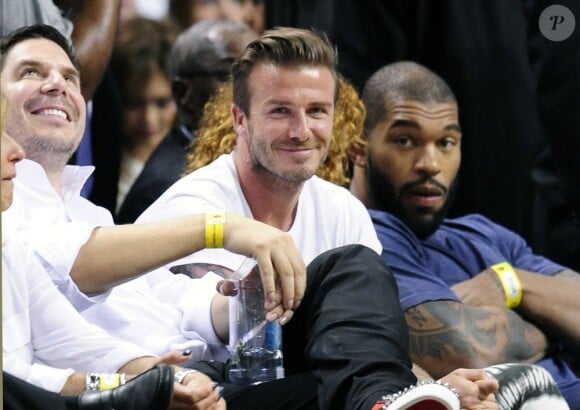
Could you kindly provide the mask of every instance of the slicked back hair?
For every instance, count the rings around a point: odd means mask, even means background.
[[[321,66],[328,68],[336,80],[338,78],[336,69],[337,59],[336,51],[325,34],[305,29],[278,27],[274,29],[266,31],[260,38],[250,43],[243,54],[235,61],[232,67],[233,87],[233,102],[242,109],[245,114],[249,117],[249,100],[248,79],[254,67],[261,63],[271,63],[277,66],[289,67],[302,65]],[[335,100],[338,91],[335,85]]]
[[[383,67],[377,71],[367,80],[362,93],[362,99],[367,111],[364,128],[364,132],[367,136],[381,121],[385,120],[387,102],[394,98],[416,101],[426,105],[437,103],[456,103],[456,98],[448,85],[441,77],[422,65],[412,62],[397,62]]]
[[[65,36],[62,35],[58,30],[51,26],[43,24],[34,24],[36,25],[27,26],[20,28],[3,37],[0,43],[0,69],[4,69],[5,58],[9,51],[16,45],[24,41],[31,39],[46,39],[55,43],[63,49],[71,61],[74,67],[80,72],[80,62],[74,50],[72,45]]]

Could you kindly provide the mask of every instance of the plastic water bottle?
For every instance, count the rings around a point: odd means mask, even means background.
[[[234,275],[232,279],[236,284],[237,294],[229,299],[229,329],[230,333],[229,344],[231,354],[228,364],[228,381],[233,384],[248,385],[283,378],[284,374],[282,347],[282,332],[279,322],[265,322],[264,294],[257,264],[254,259],[247,259]]]

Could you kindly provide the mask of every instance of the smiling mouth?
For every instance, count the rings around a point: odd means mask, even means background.
[[[34,112],[35,115],[44,116],[52,116],[61,118],[65,120],[69,120],[68,116],[66,112],[62,110],[53,108],[49,108],[47,109],[42,109]]]

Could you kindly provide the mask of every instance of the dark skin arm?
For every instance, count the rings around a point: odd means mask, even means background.
[[[457,368],[481,368],[494,364],[505,362],[534,362],[544,356],[548,345],[545,335],[533,325],[524,320],[511,310],[494,306],[473,307],[454,301],[435,301],[421,304],[409,309],[405,313],[410,335],[410,352],[412,360],[436,378],[440,378]]]
[[[81,64],[81,71],[82,83],[81,90],[83,96],[87,101],[91,99],[93,94],[101,80],[109,62],[118,25],[121,0],[58,0],[54,3],[63,10],[71,10],[71,18],[74,25],[72,39],[76,52]]]
[[[522,302],[515,312],[528,321],[535,324],[545,333],[550,335],[573,351],[577,351],[580,346],[580,330],[578,326],[580,315],[580,274],[571,270],[565,270],[553,276],[548,276],[514,268],[522,285]],[[498,277],[491,269],[487,269],[480,274],[469,280],[453,286],[452,290],[458,295],[463,302],[472,306],[505,306],[505,297]]]

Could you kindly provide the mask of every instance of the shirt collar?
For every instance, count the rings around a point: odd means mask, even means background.
[[[17,178],[30,188],[43,192],[49,190],[54,191],[44,170],[40,164],[30,160],[25,159],[16,164],[16,170]],[[61,176],[61,184],[62,196],[69,195],[79,195],[82,188],[94,170],[94,166],[88,166],[66,165]]]

